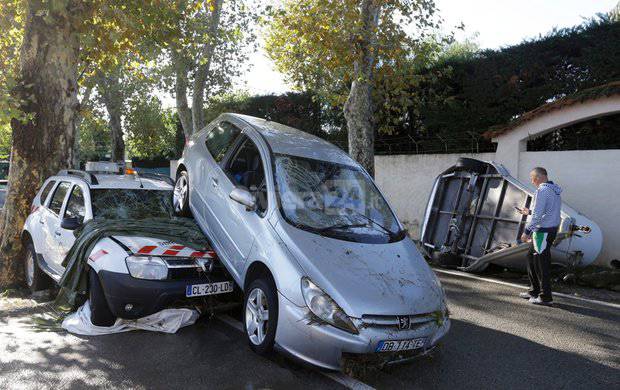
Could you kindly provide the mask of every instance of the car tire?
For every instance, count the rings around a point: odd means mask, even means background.
[[[252,281],[246,290],[244,301],[243,312],[244,322],[243,320],[244,331],[250,347],[254,352],[260,355],[264,355],[268,354],[273,350],[278,320],[278,303],[276,286],[272,278],[267,277],[263,277]],[[267,318],[265,321],[265,314],[267,314]]]
[[[89,269],[89,297],[91,316],[91,323],[96,326],[110,327],[116,322],[116,318],[112,313],[108,305],[97,273],[93,269]]]
[[[31,292],[35,292],[49,288],[51,285],[51,279],[40,268],[38,264],[36,252],[32,241],[28,240],[26,246],[24,264],[24,271],[26,283]]]
[[[178,172],[173,193],[173,202],[175,214],[179,216],[186,217],[191,216],[189,205],[189,176],[186,170]]]

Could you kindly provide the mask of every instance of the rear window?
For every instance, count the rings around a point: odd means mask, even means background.
[[[242,133],[240,129],[228,122],[222,122],[208,133],[205,142],[207,148],[214,158],[216,162],[220,162],[239,134]]]
[[[49,209],[56,214],[60,214],[60,210],[66,195],[71,185],[69,182],[61,182],[56,189],[53,195],[49,205]]]
[[[49,193],[53,187],[55,185],[56,181],[50,181],[44,188],[40,195],[40,203],[43,204],[44,204],[47,197]]]
[[[132,219],[136,220],[148,218],[168,218],[173,217],[172,190],[106,189],[91,189],[91,199],[93,216],[96,220],[100,218],[107,219]]]

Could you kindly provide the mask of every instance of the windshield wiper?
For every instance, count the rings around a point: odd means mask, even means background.
[[[336,229],[356,228],[357,227],[366,227],[369,225],[365,224],[337,224],[329,226],[322,228],[315,229],[319,232],[324,232]]]
[[[402,235],[403,230],[399,230],[398,232],[394,232],[378,222],[354,209],[346,208],[345,209],[345,210],[353,213],[365,219],[369,222],[380,228],[386,233],[387,233],[391,240],[395,240],[399,239]]]

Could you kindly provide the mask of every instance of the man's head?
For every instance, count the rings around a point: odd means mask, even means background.
[[[548,180],[548,176],[547,171],[545,168],[541,167],[535,167],[530,173],[530,178],[533,185],[537,187],[541,184],[547,182]]]

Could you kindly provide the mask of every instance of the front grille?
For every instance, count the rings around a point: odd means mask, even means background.
[[[434,312],[432,313],[426,313],[410,315],[362,315],[362,327],[375,328],[394,328],[402,330],[408,330],[419,329],[430,324],[439,324],[443,317],[442,313],[438,312]]]
[[[208,279],[207,276],[213,271],[213,262],[209,259],[200,259],[200,261],[205,261],[204,266],[204,270],[196,258],[172,257],[162,257],[168,267],[168,280],[175,280],[194,279],[203,278]]]

